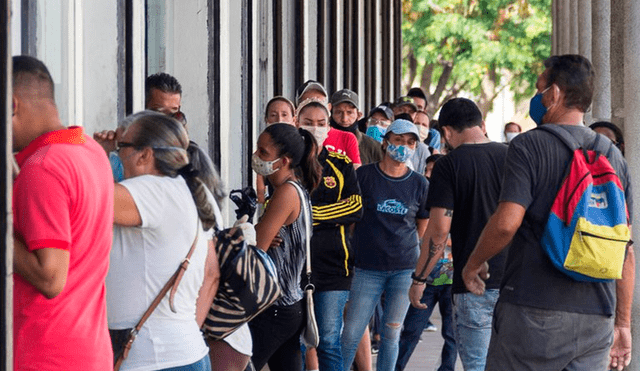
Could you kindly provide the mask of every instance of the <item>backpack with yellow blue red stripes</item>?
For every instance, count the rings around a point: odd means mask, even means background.
[[[609,153],[613,144],[597,136],[592,146],[581,145],[568,130],[557,125],[544,125],[537,128],[551,133],[559,139],[572,151],[573,155],[564,179],[552,206],[541,240],[541,245],[556,268],[575,280],[590,282],[605,282],[609,280],[621,278],[627,243],[630,241],[629,216],[624,191],[620,180],[605,154]]]

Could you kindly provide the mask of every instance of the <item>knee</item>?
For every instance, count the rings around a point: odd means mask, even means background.
[[[402,327],[402,323],[386,323],[384,327],[385,331],[383,332],[382,336],[388,339],[395,339],[399,338],[401,331]]]

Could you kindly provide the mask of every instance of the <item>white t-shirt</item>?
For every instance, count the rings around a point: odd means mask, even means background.
[[[159,292],[186,256],[195,238],[197,227],[197,209],[185,180],[180,176],[173,178],[165,176],[144,175],[124,180],[120,183],[127,188],[134,200],[143,222],[140,227],[114,227],[113,245],[110,256],[110,267],[107,279],[107,308],[109,328],[114,329],[133,328]],[[203,282],[208,237],[200,226],[198,241],[189,266],[180,283],[174,299],[175,314],[169,308],[169,293],[158,306],[144,325],[133,344],[127,359],[122,364],[122,370],[155,370],[191,364],[203,358],[209,352],[195,321],[196,299]]]

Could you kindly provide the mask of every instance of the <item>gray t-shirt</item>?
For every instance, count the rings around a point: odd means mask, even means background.
[[[542,130],[534,130],[517,136],[510,144],[507,155],[507,159],[500,200],[518,203],[526,208],[525,217],[513,240],[508,256],[501,288],[500,300],[514,304],[546,309],[588,314],[613,315],[615,310],[615,282],[599,283],[577,282],[556,269],[541,247],[540,240],[552,205],[563,180],[572,157],[572,153],[567,146],[552,134]],[[613,145],[606,155],[620,179],[624,188],[630,215],[632,211],[631,184],[626,162],[619,150]],[[598,135],[587,127],[562,125],[581,143],[589,148]],[[606,137],[600,135],[599,140],[609,141]]]

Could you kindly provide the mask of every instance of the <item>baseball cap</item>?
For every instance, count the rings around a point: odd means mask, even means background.
[[[347,102],[352,104],[358,110],[358,95],[354,92],[348,89],[344,89],[337,91],[332,95],[330,101],[333,107],[341,103]]]
[[[410,105],[416,112],[418,109],[413,100],[410,96],[402,96],[398,98],[395,103],[395,106],[400,107],[398,106]]]
[[[391,132],[398,135],[410,133],[415,135],[417,140],[420,138],[418,130],[415,124],[410,121],[402,119],[397,119],[391,123],[391,125],[387,129],[387,133]]]
[[[387,119],[392,120],[394,116],[392,111],[388,106],[384,105],[379,105],[371,110],[369,113],[368,117],[370,117],[374,114],[378,112],[384,114]]]
[[[305,93],[310,90],[315,90],[319,91],[325,95],[327,97],[329,96],[328,95],[323,85],[317,81],[313,80],[308,80],[300,86],[296,91],[296,95],[295,100],[296,100],[296,104],[300,104],[300,97]]]
[[[413,87],[407,92],[407,96],[410,97],[415,97],[423,99],[426,101],[427,99],[426,95],[422,89],[423,88],[417,87]]]

